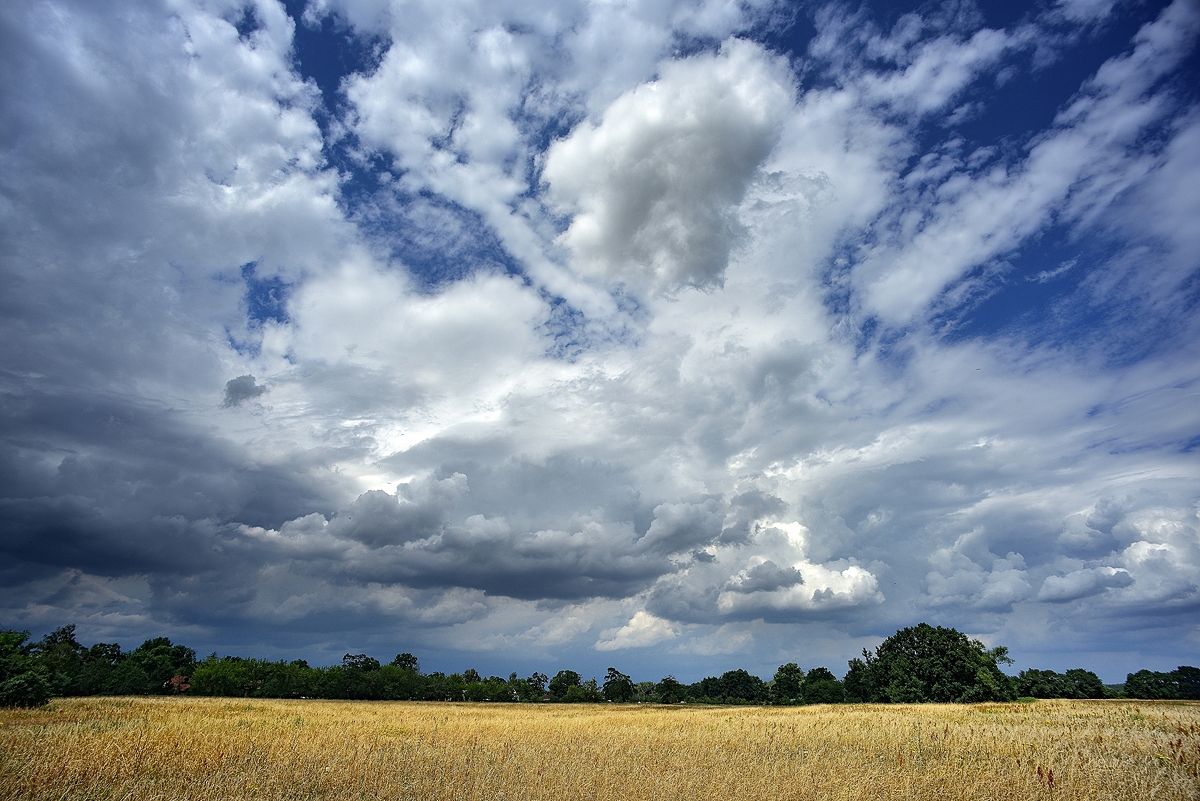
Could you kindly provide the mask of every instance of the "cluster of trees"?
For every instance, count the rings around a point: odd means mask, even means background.
[[[804,671],[795,662],[780,666],[769,682],[738,668],[688,685],[668,675],[658,682],[636,682],[611,666],[602,680],[586,679],[573,670],[560,670],[552,677],[536,672],[527,677],[484,677],[472,669],[459,674],[422,673],[416,656],[404,652],[385,665],[365,654],[347,654],[338,666],[310,667],[304,660],[276,661],[212,655],[198,662],[194,651],[160,636],[124,653],[118,644],[98,643],[87,648],[75,641],[75,626],[64,626],[34,643],[27,632],[0,631],[0,706],[37,706],[54,696],[163,694],[184,693],[210,696],[384,700],[560,702],[767,704],[786,705],[853,702],[958,702],[1007,701],[1022,697],[1049,698],[1100,698],[1114,695],[1093,672],[1077,668],[1063,673],[1029,669],[1014,677],[1002,673],[1001,665],[1012,663],[1004,647],[989,648],[956,630],[923,624],[898,631],[876,648],[851,661],[842,681],[824,666]],[[1129,675],[1122,696],[1134,698],[1200,698],[1200,668],[1182,667],[1169,673],[1139,672]]]
[[[1200,699],[1200,668],[1189,666],[1180,666],[1175,670],[1167,673],[1142,670],[1128,675],[1124,688],[1125,695],[1129,697],[1151,699]]]
[[[195,651],[185,646],[175,645],[166,637],[149,639],[131,652],[123,652],[118,644],[98,643],[87,648],[77,642],[74,635],[75,625],[68,625],[49,634],[36,644],[30,641],[28,632],[0,631],[0,706],[31,706],[43,704],[50,696],[166,694],[186,690],[186,679],[197,666]]]
[[[1072,669],[1063,674],[1050,670],[1029,669],[1021,672],[1016,679],[1016,691],[1021,697],[1047,698],[1096,699],[1115,696],[1101,681],[1095,673],[1082,669]]]

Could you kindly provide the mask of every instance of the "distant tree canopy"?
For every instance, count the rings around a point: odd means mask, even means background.
[[[68,625],[53,631],[37,643],[29,643],[29,632],[0,632],[0,705],[41,705],[48,696],[165,694],[187,689],[186,678],[196,666],[195,652],[186,646],[176,645],[164,637],[149,639],[131,652],[124,653],[117,644],[98,643],[86,648],[75,640],[75,625]]]
[[[419,674],[419,663],[417,657],[409,653],[401,653],[396,656],[390,664],[396,667],[414,672]]]
[[[769,687],[770,703],[781,705],[840,703],[845,700],[845,691],[843,685],[830,670],[824,667],[816,667],[806,673],[795,663],[788,663],[778,668]]]
[[[723,673],[720,677],[708,677],[687,687],[687,699],[710,703],[766,703],[769,699],[769,692],[766,684],[761,678],[752,675],[741,668]]]
[[[1095,673],[1080,668],[1068,670],[1065,674],[1059,674],[1054,671],[1030,669],[1021,672],[1016,679],[1018,695],[1023,697],[1046,698],[1098,699],[1106,697],[1106,690],[1101,680]]]
[[[677,680],[672,675],[668,675],[655,685],[654,690],[657,699],[660,703],[669,704],[674,704],[683,702],[686,698],[686,686]]]
[[[934,627],[924,623],[898,631],[879,645],[873,653],[863,650],[863,659],[852,659],[843,686],[847,699],[853,701],[911,703],[934,702],[970,702],[1015,700],[1016,694],[1010,678],[1001,672],[999,664],[1008,662],[1007,649],[1000,647],[989,650],[981,643],[952,628]]]
[[[459,674],[421,673],[418,660],[412,653],[400,653],[387,665],[366,654],[345,654],[339,664],[312,668],[305,660],[274,661],[213,654],[198,663],[194,650],[163,637],[149,639],[128,653],[115,643],[96,643],[87,648],[76,641],[74,625],[63,626],[34,643],[28,632],[0,631],[0,706],[38,706],[59,695],[137,695],[184,693],[213,696],[377,700],[597,703],[826,704],[848,702],[955,702],[1011,700],[1019,696],[1039,698],[1099,698],[1114,694],[1093,672],[1080,668],[1064,672],[1030,669],[1010,678],[999,667],[1010,662],[1003,647],[989,649],[956,630],[922,624],[898,631],[860,659],[852,659],[843,681],[826,667],[801,668],[795,661],[779,666],[769,683],[740,668],[685,685],[670,674],[657,682],[638,681],[610,666],[601,683],[570,669],[559,670],[552,678],[538,671],[525,678],[488,676],[470,668]],[[1153,699],[1200,699],[1200,668],[1183,666],[1166,674],[1144,670],[1129,674],[1124,692],[1127,697]]]
[[[1175,670],[1167,673],[1144,670],[1128,674],[1124,689],[1125,695],[1130,698],[1147,699],[1165,699],[1200,700],[1200,668],[1188,666],[1180,666]]]

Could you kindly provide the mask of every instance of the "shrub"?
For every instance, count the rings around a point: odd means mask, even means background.
[[[48,702],[50,695],[50,685],[43,676],[36,672],[28,672],[8,678],[0,684],[0,706],[11,707],[35,707],[44,705]]]

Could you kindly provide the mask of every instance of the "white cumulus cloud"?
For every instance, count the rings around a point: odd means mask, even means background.
[[[574,217],[559,241],[571,251],[571,267],[578,272],[653,293],[720,283],[741,227],[734,213],[756,171],[773,147],[793,95],[790,79],[776,59],[752,43],[731,38],[716,55],[703,54],[664,64],[657,79],[622,95],[609,105],[597,123],[585,122],[549,149],[542,175],[554,204]]]

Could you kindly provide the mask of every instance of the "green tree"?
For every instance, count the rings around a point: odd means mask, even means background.
[[[541,696],[545,695],[547,691],[547,686],[549,679],[546,675],[535,671],[527,679],[531,689],[537,694],[540,700]]]
[[[251,672],[261,674],[261,685],[255,680],[256,685],[251,691],[264,697],[287,698],[313,697],[319,694],[318,687],[319,671],[310,668],[305,660],[296,660],[286,662],[282,661],[271,663],[261,663],[261,669],[247,672],[247,679],[251,677]]]
[[[366,672],[379,670],[381,666],[378,660],[363,654],[345,654],[342,661],[342,667],[348,670],[357,670]]]
[[[604,697],[597,681],[594,677],[581,683],[580,688],[583,692],[583,701],[593,703],[603,701]]]
[[[750,703],[759,703],[767,700],[767,694],[766,685],[761,678],[752,675],[741,668],[724,673],[718,680],[717,691],[718,695],[728,701],[738,701]]]
[[[33,670],[36,664],[33,644],[29,642],[30,636],[29,631],[18,632],[11,630],[0,631],[0,683]]]
[[[43,665],[39,663],[37,649],[29,640],[29,631],[0,631],[0,706],[34,707],[44,705],[55,691]]]
[[[1175,699],[1179,697],[1179,689],[1175,677],[1170,673],[1156,672],[1148,670],[1141,670],[1135,673],[1128,674],[1125,684],[1125,693],[1127,697],[1139,699]]]
[[[790,662],[779,667],[775,673],[771,683],[770,692],[771,703],[782,705],[789,705],[801,703],[802,699],[802,689],[805,679],[804,671],[794,662]]]
[[[843,689],[853,698],[876,702],[918,703],[923,702],[969,702],[1013,700],[1016,696],[1013,682],[998,669],[1001,662],[1008,662],[1007,650],[1002,647],[990,649],[952,628],[935,627],[922,623],[917,626],[901,629],[882,643],[873,654],[864,649],[862,661],[852,660]]]
[[[1065,683],[1071,693],[1070,697],[1078,699],[1100,699],[1105,697],[1105,690],[1103,682],[1094,672],[1079,668],[1067,670],[1064,676]]]
[[[607,701],[627,703],[634,695],[635,687],[630,677],[618,671],[614,667],[609,667],[603,685],[602,692]]]
[[[253,688],[248,661],[235,657],[218,657],[215,653],[196,665],[190,678],[190,693],[207,696],[232,697],[248,696]]]
[[[110,686],[113,682],[113,675],[116,667],[124,661],[126,657],[117,643],[95,643],[87,651],[84,657],[83,665],[79,678],[79,691],[81,695],[118,694],[110,691]]]
[[[1180,666],[1173,672],[1180,699],[1200,700],[1200,668],[1192,666]]]
[[[397,655],[391,663],[392,665],[402,669],[411,671],[415,673],[420,673],[418,658],[409,653],[402,653]]]
[[[410,669],[392,664],[382,666],[375,676],[377,691],[380,698],[391,700],[413,700],[422,697],[424,681],[422,676],[415,670]]]
[[[0,707],[38,707],[47,703],[51,695],[51,686],[40,671],[29,671],[12,676],[0,683]]]
[[[103,691],[104,695],[147,695],[153,693],[157,687],[145,670],[138,664],[129,659],[125,659],[115,666],[108,675]]]
[[[579,673],[569,670],[560,670],[554,677],[549,680],[548,691],[551,699],[558,701],[567,700],[567,696],[568,692],[571,687],[579,687],[581,683],[581,677]]]
[[[843,685],[846,701],[857,703],[871,702],[877,694],[873,682],[873,676],[863,659],[855,658],[849,660],[847,672],[843,679]]]
[[[1052,670],[1028,669],[1020,672],[1016,678],[1017,690],[1018,695],[1022,697],[1047,699],[1068,697],[1064,677]]]
[[[845,702],[845,692],[842,684],[831,671],[823,667],[817,667],[810,670],[804,680],[802,691],[802,696],[804,704],[831,704]]]
[[[682,702],[686,697],[686,687],[673,676],[667,675],[655,685],[655,693],[659,702],[666,704],[676,704]]]
[[[651,681],[643,681],[634,684],[634,691],[631,701],[638,703],[653,703],[658,700],[656,692],[656,683]]]
[[[172,679],[176,677],[188,678],[196,665],[196,655],[193,649],[180,645],[173,644],[169,638],[159,637],[147,640],[131,652],[126,661],[123,680],[128,686],[124,694],[168,693],[173,691]],[[135,689],[140,673],[146,676],[142,689]]]
[[[59,696],[81,694],[81,681],[87,650],[77,642],[74,635],[76,627],[72,624],[60,628],[46,635],[33,649],[37,660],[48,678],[53,694]]]

